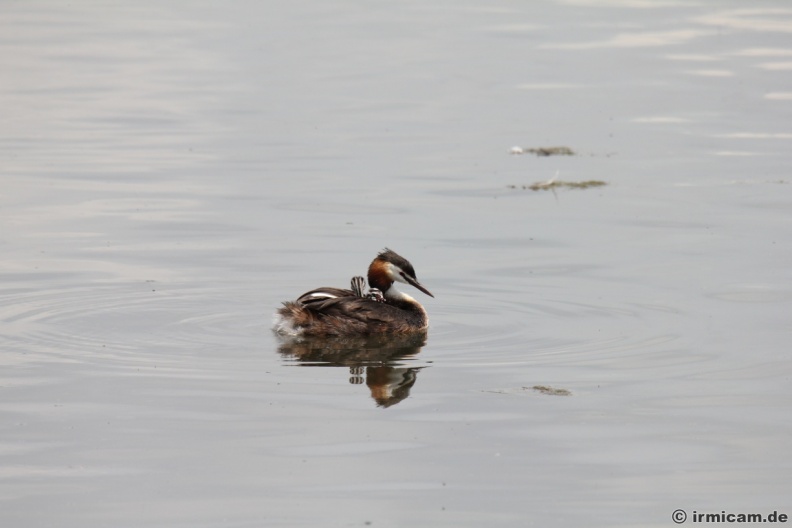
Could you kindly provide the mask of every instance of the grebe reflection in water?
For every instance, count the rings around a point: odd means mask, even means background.
[[[414,268],[408,261],[393,251],[386,248],[370,264],[368,271],[369,293],[364,293],[359,277],[353,278],[351,290],[328,287],[323,287],[307,292],[292,302],[285,302],[275,315],[273,328],[278,334],[296,336],[360,336],[382,334],[403,334],[426,330],[428,326],[428,316],[422,305],[412,297],[396,289],[395,282],[408,284],[433,297],[429,291],[418,282]]]
[[[371,397],[379,407],[386,408],[397,404],[410,396],[410,392],[417,379],[418,372],[429,365],[416,360],[426,342],[426,331],[420,331],[407,334],[382,334],[370,336],[324,337],[283,337],[278,352],[288,361],[288,365],[308,367],[338,367],[349,369],[348,383],[356,385],[366,384]]]

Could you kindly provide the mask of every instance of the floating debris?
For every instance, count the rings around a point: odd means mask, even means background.
[[[529,391],[535,391],[545,395],[564,396],[568,396],[572,395],[572,392],[566,389],[552,388],[554,387],[539,385],[530,387],[522,386],[524,387],[503,388],[499,389],[481,390],[484,392],[499,394],[519,394],[524,395],[529,394]]]
[[[540,182],[527,186],[521,187],[524,189],[529,189],[534,191],[545,190],[562,187],[565,187],[575,189],[584,189],[603,186],[608,184],[606,182],[598,180],[587,180],[589,181],[574,182],[558,181]]]
[[[548,395],[561,396],[569,396],[572,394],[570,390],[564,389],[554,388],[549,386],[539,385],[534,386],[529,388],[535,391]],[[524,389],[528,389],[528,387],[523,387]]]
[[[606,185],[606,182],[598,180],[591,180],[579,182],[572,182],[560,181],[556,179],[559,175],[558,170],[555,175],[549,180],[545,182],[539,182],[529,185],[523,185],[518,188],[529,189],[534,191],[554,189],[560,187],[564,187],[576,189],[584,189],[592,187],[597,187]],[[513,189],[517,189],[518,185],[509,185],[508,188]]]
[[[538,191],[543,190],[548,190],[561,187],[565,187],[575,189],[585,189],[607,185],[607,182],[596,180],[588,180],[590,181],[574,182],[558,181],[540,182],[529,185],[524,185],[520,186],[514,185],[508,185],[508,189],[518,189]]]
[[[571,148],[563,146],[551,147],[526,148],[515,146],[510,149],[510,154],[516,155],[527,154],[534,154],[541,157],[552,156],[571,156],[576,154]]]

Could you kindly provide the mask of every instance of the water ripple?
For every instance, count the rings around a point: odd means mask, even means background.
[[[575,302],[548,297],[529,300],[503,293],[487,298],[485,306],[450,302],[451,310],[435,310],[428,348],[438,358],[438,363],[446,366],[463,367],[530,365],[610,365],[616,368],[653,364],[657,365],[701,360],[700,356],[680,354],[681,338],[677,333],[666,331],[647,334],[643,325],[648,313],[660,318],[676,318],[680,316],[674,308],[660,304],[612,303],[590,300]]]
[[[215,346],[228,343],[229,336],[249,334],[250,321],[239,317],[242,307],[230,305],[215,292],[201,287],[140,281],[133,283],[83,283],[51,288],[17,287],[0,290],[0,317],[5,329],[1,341],[8,352],[2,360],[7,363],[22,363],[43,360],[68,363],[77,362],[101,362],[122,360],[131,364],[151,361],[156,351],[165,347],[188,351],[191,346]],[[157,363],[165,364],[168,357],[158,356]]]

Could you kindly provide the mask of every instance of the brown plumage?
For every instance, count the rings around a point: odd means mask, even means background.
[[[405,333],[425,330],[428,325],[428,317],[423,307],[413,298],[400,292],[393,286],[395,282],[402,282],[413,286],[431,296],[433,295],[418,282],[413,267],[408,261],[391,250],[385,249],[372,261],[368,271],[368,280],[371,290],[367,296],[361,296],[360,287],[352,280],[356,291],[336,288],[320,288],[307,292],[292,302],[287,302],[276,312],[274,330],[279,333],[289,335],[324,336],[366,335],[385,333]]]

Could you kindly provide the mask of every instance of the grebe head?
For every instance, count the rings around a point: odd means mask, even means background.
[[[370,287],[379,289],[387,296],[390,289],[394,282],[399,282],[409,284],[418,289],[429,296],[434,297],[432,293],[418,282],[413,266],[405,259],[393,251],[387,248],[380,252],[371,264],[368,271],[368,279]]]

